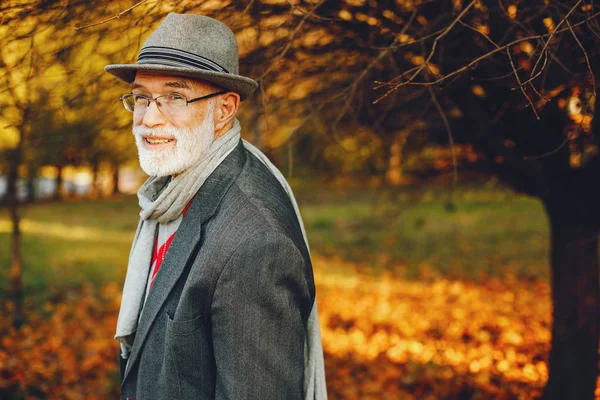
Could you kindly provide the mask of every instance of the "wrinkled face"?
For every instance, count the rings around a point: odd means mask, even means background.
[[[133,116],[133,131],[138,149],[141,168],[149,175],[164,176],[180,174],[200,160],[212,143],[215,137],[214,112],[215,98],[188,103],[182,107],[167,107],[164,101],[159,108],[156,101],[152,101],[148,107],[136,107]],[[207,84],[179,77],[138,72],[132,86],[132,93],[150,98],[166,95],[179,95],[189,99],[206,95],[217,91]]]

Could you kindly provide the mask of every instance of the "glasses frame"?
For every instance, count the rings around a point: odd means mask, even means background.
[[[160,95],[154,98],[150,98],[146,96],[139,94],[128,93],[120,96],[119,100],[120,99],[125,109],[131,112],[135,112],[135,105],[133,110],[129,109],[126,104],[126,99],[132,97],[141,97],[147,99],[147,104],[146,109],[149,108],[152,101],[155,101],[159,110],[162,108],[158,100],[163,97],[172,96],[173,94]],[[185,100],[186,106],[190,103],[211,98],[221,94],[227,93],[227,91],[220,91],[188,100],[185,95],[177,94]]]

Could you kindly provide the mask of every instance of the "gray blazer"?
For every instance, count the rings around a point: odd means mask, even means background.
[[[311,261],[291,202],[278,181],[262,163],[246,150],[240,142],[206,181],[196,195],[171,244],[142,311],[131,354],[127,360],[121,360],[122,372],[121,398],[140,400],[171,399],[289,399],[303,399],[304,349],[307,320],[315,299],[315,290]]]

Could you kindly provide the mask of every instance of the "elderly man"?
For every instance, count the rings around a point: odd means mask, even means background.
[[[131,92],[120,97],[125,108],[133,113],[133,129],[142,168],[150,177],[138,192],[141,218],[130,255],[116,335],[121,344],[122,399],[326,399],[322,353],[317,317],[312,267],[301,220],[291,190],[283,177],[261,152],[240,139],[240,126],[235,117],[240,101],[248,97],[257,87],[255,80],[239,75],[236,38],[229,28],[216,20],[198,15],[180,15],[171,13],[143,45],[136,64],[107,65],[106,71],[131,84]]]

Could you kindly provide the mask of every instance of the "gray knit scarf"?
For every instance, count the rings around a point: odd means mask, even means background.
[[[167,223],[179,218],[186,205],[200,188],[208,177],[223,160],[239,143],[241,128],[237,118],[232,128],[212,143],[205,156],[189,169],[174,178],[151,176],[139,190],[138,197],[141,210],[140,219],[131,249],[115,337],[120,341],[122,357],[128,359],[133,343],[133,337],[137,329],[142,303],[145,297],[146,284],[149,273],[157,223]],[[308,320],[308,331],[304,346],[305,360],[304,388],[306,400],[322,400],[327,399],[323,356],[316,300]],[[308,243],[304,227],[295,198],[289,185],[281,173],[262,152],[244,140],[244,147],[261,161],[271,171],[281,184],[290,198],[297,216],[307,248]]]

